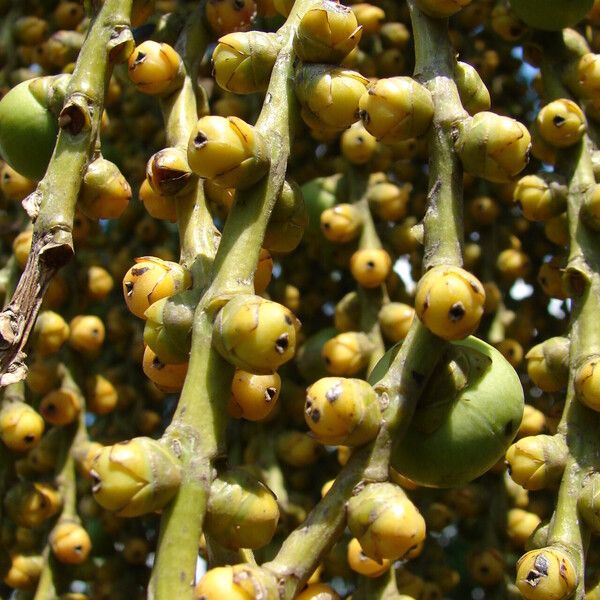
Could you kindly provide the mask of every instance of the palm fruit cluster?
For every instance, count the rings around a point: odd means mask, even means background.
[[[128,0],[0,0],[0,342],[0,597],[73,600],[156,598],[256,600],[525,598],[529,600],[600,599],[600,489],[597,434],[600,408],[600,248],[596,239],[600,226],[600,0]]]

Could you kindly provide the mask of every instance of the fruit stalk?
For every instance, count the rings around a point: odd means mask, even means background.
[[[454,144],[458,123],[468,117],[461,103],[453,75],[456,62],[455,53],[449,41],[447,19],[434,19],[424,14],[413,0],[408,0],[415,44],[415,76],[432,94],[434,105],[434,116],[428,135],[429,157],[429,179],[428,208],[424,219],[425,249],[423,263],[425,269],[438,265],[462,265],[463,226],[462,209],[463,196],[462,169]]]
[[[204,53],[209,39],[201,19],[201,10],[197,9],[189,19],[176,45],[176,49],[182,57],[184,75],[181,88],[169,95],[160,99],[161,108],[165,125],[166,140],[169,147],[176,147],[186,150],[190,132],[196,123],[199,113],[204,114],[208,109],[206,105],[197,106],[197,98],[191,73],[197,73],[197,64]],[[206,205],[203,187],[203,181],[194,176],[196,182],[192,189],[176,196],[178,223],[181,240],[181,264],[192,271],[196,279],[204,282],[208,280],[218,241],[218,234]]]

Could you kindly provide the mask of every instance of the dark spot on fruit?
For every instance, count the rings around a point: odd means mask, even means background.
[[[235,11],[240,11],[244,8],[244,4],[245,4],[244,0],[234,0],[233,6]]]
[[[284,319],[285,319],[286,324],[291,325],[292,325],[293,321],[291,317],[289,315],[285,315]]]
[[[267,402],[271,402],[275,396],[277,392],[276,388],[272,387],[268,387],[265,391],[265,399]]]
[[[194,146],[197,148],[202,148],[208,142],[208,138],[206,136],[203,132],[198,132],[194,139]]]
[[[159,370],[163,369],[166,365],[156,356],[155,356],[152,361],[152,368]]]
[[[375,262],[372,260],[370,260],[366,262],[366,266],[368,269],[372,269],[375,268]]]
[[[458,321],[464,317],[466,311],[462,302],[455,302],[450,308],[448,312],[449,317],[452,322]]]
[[[559,128],[563,126],[566,121],[562,116],[558,115],[557,115],[553,117],[552,122],[555,127]]]
[[[26,435],[25,435],[23,439],[27,444],[29,444],[35,441],[35,436],[30,434]]]
[[[131,269],[131,275],[135,277],[139,277],[145,273],[150,270],[150,267],[145,266],[143,267],[135,267]]]
[[[100,478],[98,474],[93,470],[89,472],[92,480],[92,492],[95,493],[99,492],[102,486],[102,483]]]
[[[129,281],[126,281],[124,284],[125,289],[128,297],[129,297],[132,295],[134,286],[133,282]]]
[[[509,420],[504,427],[504,432],[505,436],[509,436],[513,434],[514,428],[514,424],[512,420]]]
[[[138,65],[142,63],[145,59],[146,58],[146,54],[143,52],[138,52],[137,56],[132,66],[133,68]]]
[[[283,333],[276,339],[275,346],[276,350],[279,354],[283,354],[287,350],[289,346],[289,336],[287,333]]]
[[[310,413],[310,417],[313,422],[316,423],[320,420],[320,412],[319,410],[315,408]]]

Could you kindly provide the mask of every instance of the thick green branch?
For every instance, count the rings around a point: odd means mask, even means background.
[[[424,269],[438,264],[462,266],[463,223],[462,214],[463,173],[460,160],[454,148],[457,123],[468,116],[461,103],[453,75],[456,62],[455,53],[449,41],[447,20],[430,18],[419,10],[414,0],[408,0],[415,43],[415,78],[426,86],[432,95],[434,106],[434,116],[428,137],[429,149],[429,179],[428,208],[424,219],[425,241]]]

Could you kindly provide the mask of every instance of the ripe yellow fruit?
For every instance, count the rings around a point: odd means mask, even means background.
[[[417,315],[428,329],[437,335],[447,340],[457,340],[465,338],[476,330],[482,317],[485,300],[485,291],[479,280],[473,275],[460,267],[446,266],[436,266],[431,269],[422,277],[417,286],[415,301],[415,308]]]

